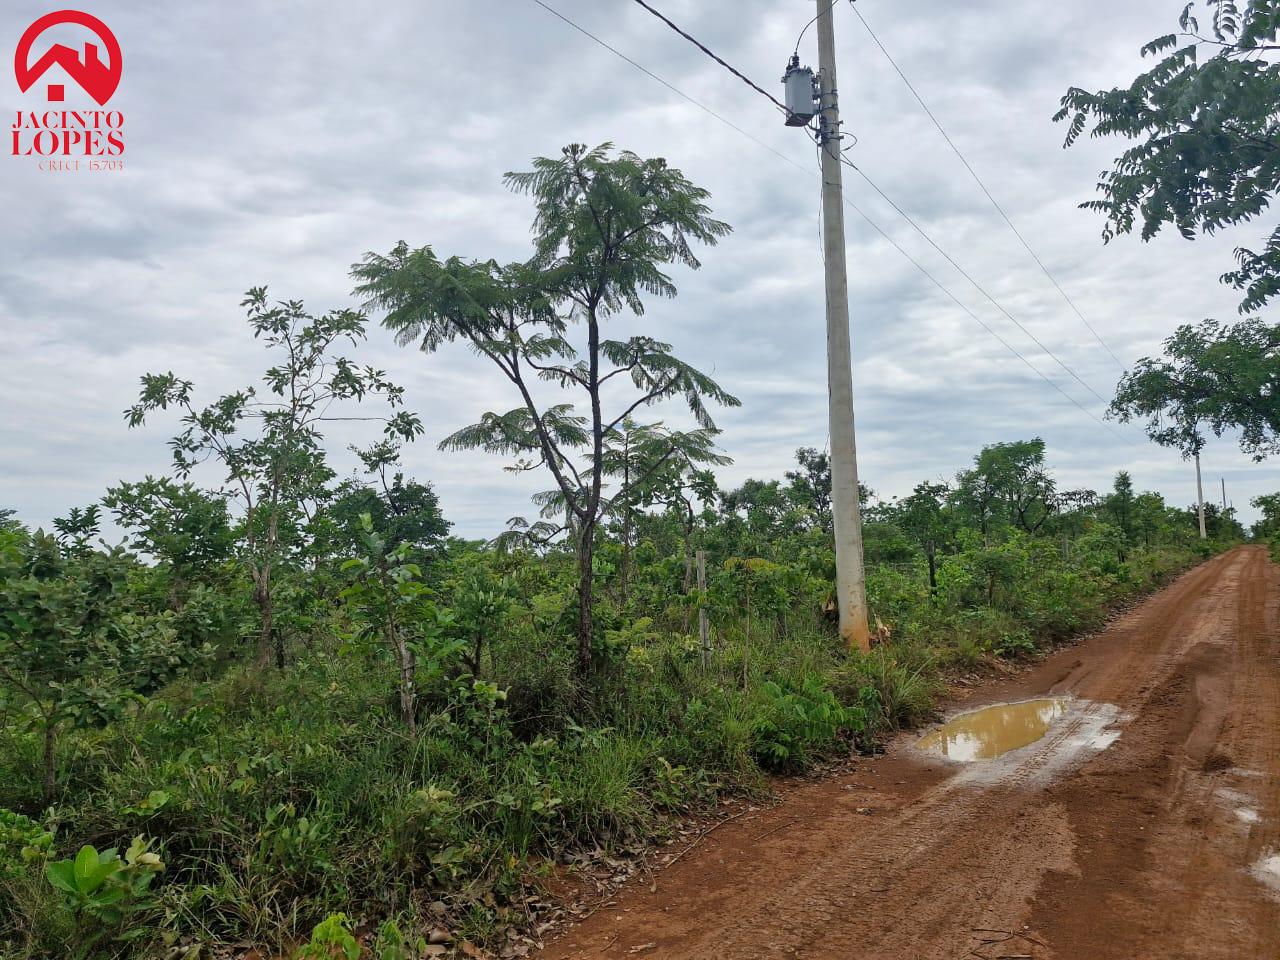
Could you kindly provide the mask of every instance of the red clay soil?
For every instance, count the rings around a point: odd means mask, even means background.
[[[629,958],[758,960],[785,958],[1108,960],[1278,960],[1280,954],[1280,570],[1259,547],[1234,550],[1193,570],[1093,638],[1054,654],[1027,673],[974,690],[956,709],[1050,694],[1074,697],[1072,709],[1039,741],[994,761],[958,764],[923,753],[910,733],[895,739],[884,758],[862,761],[838,778],[796,789],[777,807],[727,823],[671,867],[622,890],[615,902],[566,932],[539,956],[546,960]]]

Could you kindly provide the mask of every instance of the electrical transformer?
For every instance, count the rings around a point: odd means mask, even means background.
[[[798,56],[793,55],[788,65],[782,81],[784,85],[784,102],[788,112],[785,122],[787,126],[807,126],[816,111],[813,72],[810,68],[800,66]]]

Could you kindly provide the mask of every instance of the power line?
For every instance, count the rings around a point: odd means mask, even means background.
[[[823,14],[818,14],[809,20],[801,31],[798,37],[793,52],[798,53],[800,44],[808,30],[819,18]],[[824,12],[825,13],[830,12],[838,0],[832,0]]]
[[[956,155],[989,201],[1064,300],[1098,342],[1122,369],[1126,369],[1125,365],[1088,320],[1051,272],[990,191],[964,154],[954,142],[933,112],[858,9],[854,0],[849,0],[850,6],[862,25],[951,149]]]
[[[688,95],[599,37],[584,28],[542,0],[532,1],[568,25],[680,97],[787,162],[792,162],[788,157],[715,111],[704,103]]]
[[[1132,446],[1134,442],[1118,433],[1046,375],[1025,356],[967,306],[948,288],[908,252],[872,218],[846,196],[843,201],[948,298],[1039,377],[1071,403],[1113,435]],[[542,0],[532,0],[539,6],[666,88],[721,122],[788,164],[806,173],[811,171],[678,88],[581,26]]]
[[[1125,437],[1070,395],[1058,384],[1048,377],[1023,354],[961,301],[940,281],[908,252],[875,221],[851,201],[845,198],[845,203],[849,206],[885,240],[959,308],[1038,376],[1071,403],[1117,438],[1131,445],[1136,445],[1133,441]],[[828,148],[835,157],[843,162],[849,163],[835,147],[835,139],[828,141]],[[825,145],[816,137],[812,138],[819,152]],[[819,177],[823,177],[820,164]],[[823,254],[825,262],[825,248]]]
[[[945,250],[897,203],[862,169],[842,154],[838,154],[838,159],[859,174],[878,195],[883,199],[906,221],[1001,313],[1038,346],[1060,367],[1105,406],[1109,401],[1084,380],[1033,333],[1019,321],[998,301],[957,261]]]
[[[939,253],[967,280],[974,285],[975,289],[1003,314],[1010,323],[1023,332],[1035,344],[1051,357],[1054,362],[1082,387],[1090,393],[1106,408],[1108,402],[1106,398],[1089,384],[1067,364],[1040,339],[1025,326],[998,301],[987,290],[969,271],[964,269],[957,260],[944,250],[904,209],[881,189],[878,184],[849,159],[841,154],[836,154],[838,160],[849,166],[875,190],[883,199],[889,205],[920,234],[930,246]],[[732,73],[735,77],[739,78],[755,91],[765,97],[785,113],[792,113],[769,93],[761,88],[738,70],[711,51],[696,38],[691,36],[678,26],[643,0],[635,0],[635,2],[661,20],[689,42]],[[835,1],[830,5],[835,7]],[[854,12],[859,13],[855,8]],[[804,36],[803,31],[800,36]]]
[[[980,294],[1041,349],[1062,369],[1105,407],[1110,402],[1070,367],[1050,348],[1016,318],[998,301],[953,257],[946,251],[898,204],[891,198],[860,168],[841,154],[837,157],[853,169],[940,254],[978,290]],[[710,50],[703,44],[643,0],[633,0],[676,32],[789,115],[790,111],[775,98]]]
[[[762,88],[712,51],[708,47],[685,31],[659,11],[651,6],[643,0],[633,0],[641,7],[660,20],[682,37],[691,43],[716,62],[755,91],[769,100],[785,113],[790,114],[788,108],[767,91]]]
[[[851,201],[845,199],[846,203],[884,239],[959,308],[1038,376],[1075,406],[1114,436],[1131,445],[1136,445],[1133,441],[1118,432],[1068,393],[1057,383],[1044,374],[1038,367],[1000,334],[983,320],[925,267],[918,261],[876,222]]]

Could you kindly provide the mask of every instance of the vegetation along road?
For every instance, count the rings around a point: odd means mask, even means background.
[[[544,952],[547,958],[654,956],[665,958],[865,957],[870,958],[1260,958],[1276,956],[1280,904],[1280,571],[1259,547],[1241,547],[1199,566],[1086,642],[1061,650],[1027,673],[977,691],[956,707],[1048,696],[1070,698],[1041,740],[993,759],[959,763],[920,750],[915,732],[898,737],[883,758],[865,761],[836,779],[800,788],[775,809],[728,823],[651,883],[638,883]]]

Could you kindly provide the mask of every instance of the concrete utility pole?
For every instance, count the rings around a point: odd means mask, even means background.
[[[1222,493],[1222,507],[1224,514],[1228,508],[1227,496],[1225,486],[1225,477],[1221,477]]]
[[[870,649],[855,439],[841,160],[832,1],[816,0],[819,59],[819,138],[821,145],[822,201],[828,355],[830,454],[837,576],[836,593],[841,634],[849,646],[865,652]]]
[[[1202,483],[1200,457],[1198,453],[1195,456],[1197,497],[1198,518],[1199,522],[1199,534],[1201,539],[1207,539],[1205,516],[1205,508]]]

